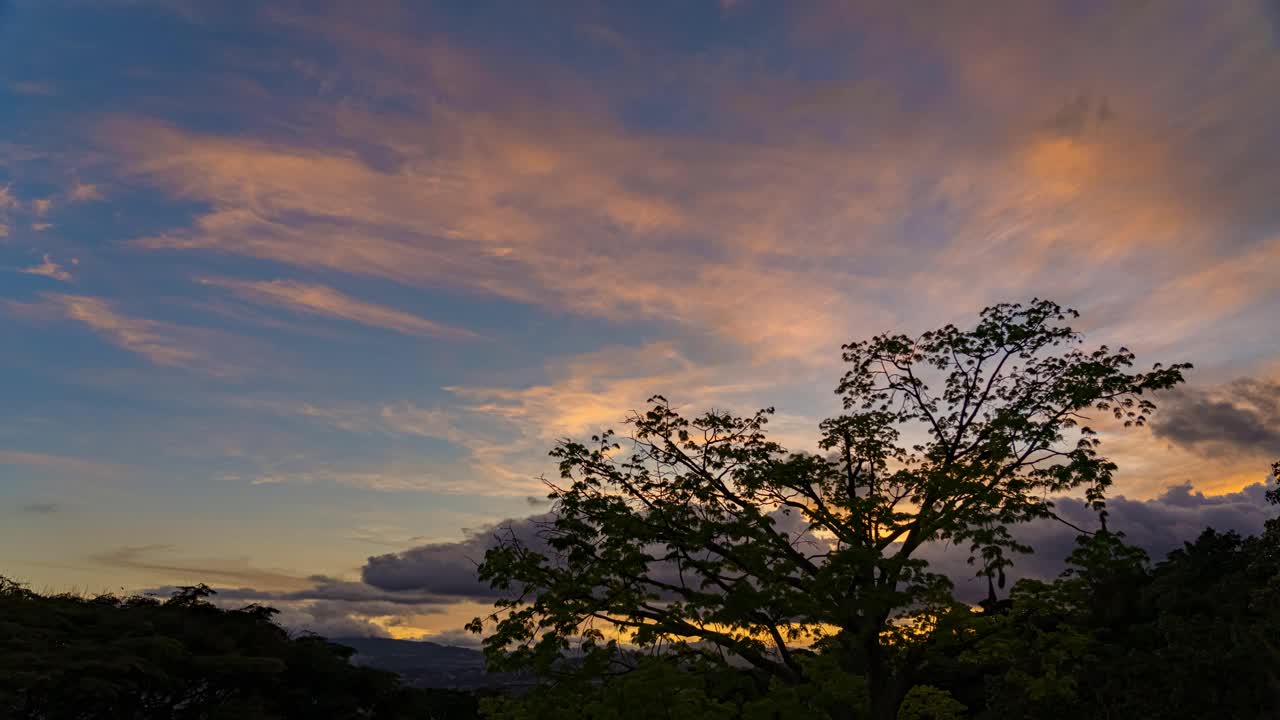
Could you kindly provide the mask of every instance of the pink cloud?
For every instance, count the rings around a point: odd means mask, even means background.
[[[68,192],[68,196],[72,201],[79,202],[84,202],[100,200],[104,197],[100,189],[97,185],[76,181]]]
[[[406,312],[356,299],[326,286],[286,280],[262,281],[242,281],[223,278],[200,278],[199,283],[228,289],[251,300],[277,305],[302,312],[340,318],[363,324],[392,330],[403,334],[461,339],[476,339],[477,335],[471,331],[443,324]]]
[[[40,264],[27,268],[21,270],[21,272],[28,274],[46,277],[63,282],[70,282],[74,279],[71,273],[59,264],[51,260],[50,255],[44,255]]]
[[[245,356],[245,341],[218,330],[135,316],[121,311],[114,302],[98,297],[57,293],[42,293],[37,301],[26,303],[10,301],[5,306],[11,314],[33,320],[70,320],[81,324],[113,345],[142,357],[155,365],[187,369],[218,376],[233,376],[246,373],[246,368],[238,362],[227,359],[230,355]]]
[[[112,463],[67,456],[18,450],[0,449],[0,465],[19,465],[47,469],[77,478],[107,478],[119,476],[127,472],[128,468]]]

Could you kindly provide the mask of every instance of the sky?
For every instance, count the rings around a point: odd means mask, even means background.
[[[818,420],[836,412],[842,342],[971,321],[986,304],[1046,297],[1079,310],[1087,344],[1128,345],[1142,364],[1192,361],[1187,388],[1166,396],[1151,426],[1104,437],[1135,533],[1164,548],[1208,521],[1247,530],[1261,525],[1261,487],[1280,440],[1280,2],[1259,1],[901,3],[724,1],[503,3],[294,0],[0,0],[0,572],[42,589],[129,592],[206,581],[230,599],[270,599],[292,625],[337,634],[388,634],[451,641],[488,595],[469,578],[491,525],[547,512],[539,475],[556,471],[546,453],[559,437],[582,437],[617,424],[656,392],[687,409],[778,407],[772,429],[789,448],[813,449]]]

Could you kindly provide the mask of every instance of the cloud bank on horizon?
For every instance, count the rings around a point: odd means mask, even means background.
[[[479,613],[502,594],[476,580],[475,566],[496,543],[496,533],[513,536],[541,553],[548,550],[538,531],[553,516],[538,514],[471,531],[462,541],[431,543],[404,551],[371,556],[362,568],[360,581],[343,581],[321,575],[295,581],[304,586],[288,590],[266,591],[233,585],[221,591],[218,601],[234,607],[260,601],[283,609],[282,619],[293,627],[336,637],[394,636],[411,637],[421,634],[414,619],[439,613],[455,619],[463,612]],[[1172,487],[1159,497],[1143,501],[1117,496],[1108,503],[1108,529],[1125,534],[1125,541],[1144,550],[1154,562],[1198,535],[1206,528],[1248,536],[1261,533],[1267,521],[1280,515],[1280,508],[1265,502],[1265,484],[1255,483],[1237,492],[1206,496],[1185,485]],[[1024,577],[1050,581],[1061,573],[1080,533],[1074,528],[1098,529],[1098,514],[1083,500],[1058,497],[1054,505],[1061,520],[1039,520],[1015,529],[1016,540],[1036,549],[1031,555],[1017,555],[1008,575],[1009,585]],[[921,554],[933,570],[951,578],[959,599],[975,604],[986,597],[987,586],[967,561],[967,548],[934,543]],[[479,638],[452,631],[459,628],[442,624],[424,638],[451,644],[478,645]],[[814,554],[826,548],[820,540],[809,535]],[[154,592],[164,594],[172,588],[158,588]]]
[[[1128,344],[1143,361],[1194,361],[1192,385],[1168,398],[1150,428],[1106,437],[1128,502],[1167,503],[1178,486],[1230,499],[1261,479],[1280,450],[1280,352],[1272,319],[1280,315],[1280,140],[1272,129],[1280,107],[1280,12],[1270,0],[1225,3],[996,3],[983,9],[844,3],[686,2],[451,7],[380,0],[365,3],[18,0],[0,3],[0,363],[8,401],[0,416],[0,505],[24,509],[0,521],[0,545],[39,548],[0,556],[2,571],[55,585],[152,587],[190,578],[189,570],[271,566],[282,577],[354,582],[370,553],[457,542],[460,529],[526,515],[553,439],[610,427],[656,391],[687,407],[780,408],[774,427],[789,446],[811,448],[817,421],[833,410],[840,343],[874,333],[967,322],[984,304],[1042,296],[1079,308],[1089,343]],[[190,567],[105,555],[101,548],[156,548],[178,556],[223,558]],[[303,592],[308,583],[285,589],[264,578],[254,592]]]

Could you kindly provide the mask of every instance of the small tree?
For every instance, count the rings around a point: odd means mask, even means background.
[[[770,408],[744,418],[716,410],[688,420],[659,395],[646,413],[632,417],[625,442],[610,430],[585,444],[565,439],[554,448],[562,482],[548,482],[555,510],[534,544],[508,533],[485,557],[479,577],[510,594],[488,619],[470,623],[476,633],[491,625],[485,648],[494,665],[591,676],[624,670],[636,652],[652,652],[696,668],[747,665],[764,686],[813,683],[808,656],[815,650],[855,680],[868,707],[841,706],[824,710],[833,717],[894,718],[931,644],[956,641],[948,622],[957,608],[947,578],[931,572],[917,553],[926,542],[947,541],[968,546],[979,573],[1002,580],[1012,552],[1028,552],[1009,532],[1016,523],[1055,516],[1047,494],[1081,490],[1100,511],[1116,465],[1099,454],[1097,433],[1083,423],[1089,410],[1101,411],[1128,426],[1141,425],[1154,406],[1143,395],[1181,383],[1186,363],[1132,373],[1134,355],[1124,348],[1082,352],[1079,335],[1064,323],[1078,315],[1049,301],[987,307],[971,330],[949,325],[916,337],[888,334],[843,346],[848,370],[838,386],[846,414],[822,422],[820,446],[827,454],[790,453],[764,434]]]

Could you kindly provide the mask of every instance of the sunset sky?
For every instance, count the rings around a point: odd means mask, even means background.
[[[547,511],[537,475],[556,469],[545,453],[558,437],[586,435],[616,423],[658,391],[686,409],[778,407],[774,430],[789,447],[813,450],[818,420],[837,411],[840,344],[874,334],[969,322],[985,304],[1047,297],[1080,310],[1088,344],[1127,344],[1142,363],[1192,361],[1197,367],[1152,427],[1106,437],[1104,447],[1122,467],[1115,494],[1165,509],[1244,503],[1280,447],[1280,2],[1243,1],[918,3],[689,0],[666,2],[396,2],[392,0],[0,0],[0,572],[40,588],[137,591],[199,581],[227,589],[227,598],[270,598],[300,627],[449,638],[485,596],[462,585],[479,529]],[[406,572],[427,558],[425,580],[378,575],[392,564]]]

